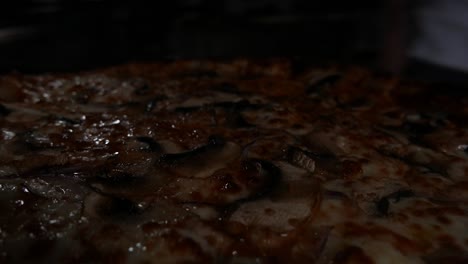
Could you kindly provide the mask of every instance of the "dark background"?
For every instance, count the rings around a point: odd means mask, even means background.
[[[378,51],[382,19],[381,1],[352,1],[334,0],[324,1],[302,0],[204,0],[134,1],[87,0],[77,1],[53,0],[16,0],[0,6],[0,72],[18,71],[28,73],[37,73],[82,70],[133,61],[150,61],[183,58],[203,58],[226,59],[238,57],[286,57],[297,58],[313,63],[330,62],[372,64]]]

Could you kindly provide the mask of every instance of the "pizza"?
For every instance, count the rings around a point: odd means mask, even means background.
[[[288,60],[253,61],[240,59],[231,61],[182,61],[130,64],[74,74],[25,75],[14,73],[0,76],[0,263],[449,263],[468,263],[468,98],[465,92],[441,85],[414,83],[376,74],[363,68],[347,66],[305,67]]]

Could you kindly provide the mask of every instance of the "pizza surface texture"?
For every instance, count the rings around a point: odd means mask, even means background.
[[[0,263],[464,263],[468,262],[468,96],[442,86],[414,84],[370,73],[364,69],[332,67],[302,68],[288,61],[251,62],[247,59],[227,62],[187,61],[147,64],[131,64],[79,74],[29,75],[13,74],[0,76]]]

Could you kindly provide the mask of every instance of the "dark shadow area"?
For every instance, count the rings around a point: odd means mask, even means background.
[[[15,71],[27,73],[64,72],[84,70],[137,61],[156,61],[178,59],[228,59],[241,57],[256,58],[286,57],[298,60],[307,65],[330,63],[361,65],[392,75],[401,75],[411,79],[444,82],[468,83],[468,49],[464,49],[468,33],[468,21],[463,10],[468,10],[468,2],[457,0],[414,0],[355,1],[335,0],[324,1],[308,0],[184,0],[160,1],[61,0],[18,0],[0,4],[0,73]]]
[[[57,72],[81,70],[134,61],[147,61],[186,58],[228,59],[238,57],[292,57],[313,63],[326,62],[352,62],[367,63],[375,58],[380,8],[374,1],[364,1],[354,2],[334,0],[330,1],[230,0],[127,1],[91,0],[86,1],[44,0],[19,0],[4,4],[0,9],[0,72],[9,72],[15,70],[28,73]]]

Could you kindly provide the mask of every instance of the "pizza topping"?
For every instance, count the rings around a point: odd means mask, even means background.
[[[306,69],[296,72],[290,62],[255,62],[241,60],[232,62],[177,61],[172,63],[127,65],[83,74],[31,76],[11,75],[0,78],[0,262],[108,262],[131,263],[199,262],[254,263],[295,262],[319,263],[342,262],[377,263],[384,262],[407,263],[463,261],[468,248],[466,227],[468,223],[467,150],[468,135],[465,123],[468,106],[463,98],[441,95],[439,90],[373,75],[362,69]]]
[[[309,94],[314,93],[318,94],[323,93],[323,89],[325,89],[333,85],[342,78],[340,74],[332,74],[321,77],[317,78],[313,78],[313,79],[309,81],[309,85],[306,89],[306,93]]]
[[[313,154],[296,147],[290,147],[287,154],[288,158],[289,161],[293,164],[299,167],[303,168],[307,170],[311,173],[315,171],[315,161],[313,158]]]
[[[282,158],[290,145],[293,145],[297,143],[297,138],[288,133],[279,133],[275,131],[271,133],[268,133],[264,136],[257,137],[244,148],[243,152],[243,156],[250,158],[260,158],[274,160]]]

